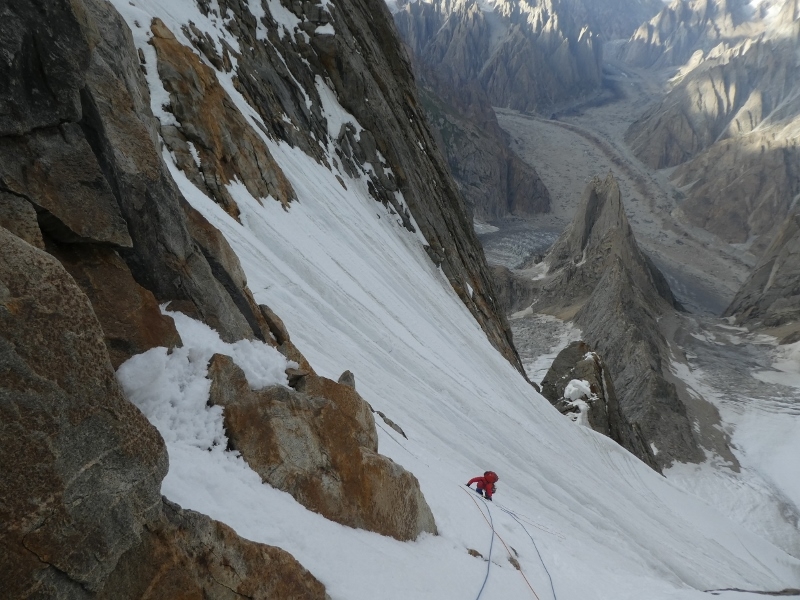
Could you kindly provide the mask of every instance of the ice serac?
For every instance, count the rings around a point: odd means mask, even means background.
[[[649,449],[635,442],[631,447],[641,459],[659,469],[668,466],[674,460],[697,462],[704,458],[679,390],[672,382],[669,370],[669,346],[659,323],[660,318],[679,307],[664,277],[647,256],[639,249],[624,211],[619,186],[610,173],[605,179],[595,178],[587,187],[575,218],[544,259],[550,270],[531,297],[534,311],[549,313],[575,322],[582,330],[584,339],[605,361],[619,399],[622,414],[640,431],[648,446],[653,443],[659,451],[654,460]]]
[[[659,470],[652,451],[638,426],[631,423],[621,410],[611,378],[603,359],[584,342],[578,341],[571,344],[559,353],[542,381],[542,395],[546,398],[563,414],[572,414],[578,411],[573,398],[564,397],[568,386],[572,380],[586,381],[590,394],[584,394],[581,399],[588,407],[586,418],[591,428],[609,437],[627,449],[655,470]]]
[[[771,329],[779,335],[784,343],[792,343],[800,339],[800,257],[800,214],[795,212],[784,221],[772,243],[762,255],[760,261],[723,315],[735,317],[738,324]]]

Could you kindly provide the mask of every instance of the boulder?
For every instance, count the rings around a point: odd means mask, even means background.
[[[434,518],[413,475],[389,459],[378,454],[376,428],[368,405],[352,387],[310,374],[301,378],[296,390],[280,386],[251,391],[242,372],[228,356],[214,355],[209,366],[209,377],[212,381],[210,403],[224,407],[225,430],[231,445],[262,478],[264,482],[289,493],[304,506],[336,522],[404,540],[416,539],[422,532],[436,533]]]
[[[102,592],[96,596],[98,600],[138,599],[169,600],[176,598],[240,600],[252,598],[282,598],[294,600],[330,600],[323,585],[287,552],[279,548],[253,542],[239,537],[231,528],[200,513],[183,509],[164,498],[161,518],[147,525],[139,543],[122,556],[117,568],[108,579]]]

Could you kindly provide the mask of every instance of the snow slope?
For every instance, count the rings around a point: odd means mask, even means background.
[[[209,451],[194,432],[218,438],[221,415],[205,409],[204,367],[210,343],[208,333],[189,319],[177,319],[188,362],[154,361],[136,377],[125,377],[126,363],[119,376],[133,397],[166,437],[171,465],[162,489],[167,498],[229,524],[243,537],[285,548],[326,585],[332,600],[482,598],[486,600],[535,597],[560,600],[701,598],[709,588],[777,589],[800,586],[800,562],[735,524],[665,480],[607,438],[561,417],[492,347],[475,321],[423,250],[421,238],[405,230],[367,192],[366,183],[326,169],[296,149],[265,140],[299,196],[287,213],[273,199],[255,200],[240,183],[229,187],[241,210],[240,225],[190,183],[165,154],[173,176],[189,202],[223,232],[239,256],[257,301],[267,304],[284,320],[293,340],[319,373],[335,379],[349,368],[364,399],[402,426],[409,440],[380,427],[380,451],[415,473],[434,514],[441,534],[406,543],[333,523],[305,509],[286,494],[261,483],[259,477],[219,442]],[[113,0],[133,28],[137,46],[146,47],[146,28],[136,30],[133,21],[159,16],[181,40],[180,25],[192,20],[217,37],[222,33],[200,15],[191,0],[173,0],[166,9],[158,0]],[[464,482],[489,468],[501,475],[496,503],[486,505],[465,489]],[[170,403],[170,391],[151,384],[158,377],[174,382],[194,400]],[[487,517],[516,557],[533,591],[508,560],[503,542],[492,537]],[[247,118],[258,119],[223,74],[219,79]],[[329,94],[327,111],[338,119],[351,119]],[[468,548],[490,556],[491,563],[467,554]],[[175,411],[169,418],[157,418],[160,410]],[[196,424],[197,411],[204,411],[201,430]],[[538,552],[552,577],[552,587]],[[514,510],[518,520],[500,508]]]
[[[725,320],[709,319],[695,324],[696,331],[682,348],[688,359],[687,363],[673,362],[673,372],[688,385],[689,391],[713,403],[719,411],[722,427],[731,437],[731,448],[739,463],[737,469],[720,457],[710,452],[707,461],[700,465],[675,465],[665,473],[672,481],[705,500],[752,531],[760,533],[795,556],[800,556],[800,414],[800,343],[777,347],[777,339],[764,335],[748,333],[746,329],[731,327]]]

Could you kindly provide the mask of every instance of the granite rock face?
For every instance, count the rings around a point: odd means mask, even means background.
[[[158,307],[165,303],[215,328],[227,342],[256,338],[275,345],[300,367],[290,380],[310,387],[292,393],[328,403],[329,421],[349,431],[347,459],[337,457],[348,484],[359,486],[361,508],[370,499],[374,513],[352,523],[408,539],[436,527],[414,476],[378,454],[372,413],[352,387],[317,378],[274,313],[255,302],[238,259],[221,233],[187,203],[175,182],[161,142],[190,180],[236,216],[226,185],[237,179],[264,202],[280,202],[290,211],[294,192],[269,157],[269,138],[286,142],[325,163],[323,145],[329,141],[342,165],[369,178],[375,199],[386,203],[410,229],[415,219],[448,277],[499,350],[520,367],[505,318],[496,308],[490,275],[470,222],[416,98],[410,68],[385,13],[376,19],[374,6],[341,1],[329,13],[311,5],[290,5],[314,36],[283,37],[270,14],[258,22],[244,2],[222,2],[231,33],[255,49],[243,54],[187,26],[181,37],[156,21],[142,24],[155,36],[148,53],[136,47],[127,24],[106,0],[33,0],[1,6],[0,117],[0,408],[0,438],[3,444],[0,519],[0,589],[10,598],[241,597],[326,598],[324,587],[283,551],[242,540],[222,524],[162,501],[159,488],[167,469],[167,451],[158,432],[121,393],[113,369],[129,357],[156,346],[174,347],[182,343],[173,323]],[[366,129],[329,132],[315,84],[317,76],[329,82]],[[146,77],[158,77],[171,99],[155,118]],[[230,99],[235,88],[267,124],[257,132]],[[232,73],[233,88],[222,89],[219,73]],[[314,31],[324,25],[336,26],[336,37]],[[200,8],[210,14],[210,3],[199,0]],[[402,189],[408,208],[396,199]],[[410,510],[395,511],[398,501]],[[273,40],[258,39],[266,30]]]
[[[660,471],[652,452],[638,426],[631,424],[620,408],[612,380],[602,359],[584,342],[578,341],[571,344],[559,353],[541,383],[541,393],[563,414],[573,415],[581,410],[573,399],[564,397],[568,386],[574,380],[584,382],[591,392],[588,396],[584,394],[580,399],[586,406],[586,420],[591,428],[611,438],[654,469]]]
[[[2,541],[0,559],[5,597],[84,597],[87,591],[98,592],[122,555],[137,542],[144,523],[158,516],[160,508],[160,483],[167,470],[167,453],[160,435],[123,395],[115,379],[99,323],[86,296],[56,259],[0,228],[0,412],[0,438],[5,449],[0,455],[2,503],[0,513]]]
[[[320,377],[313,373],[304,373],[293,381],[294,389],[276,386],[254,391],[249,388],[243,372],[227,356],[215,355],[210,362],[209,376],[212,380],[210,403],[224,407],[225,428],[232,449],[237,450],[266,483],[289,493],[300,503],[332,520],[353,527],[365,529],[402,540],[414,540],[423,532],[436,533],[434,518],[413,475],[389,459],[378,454],[377,431],[369,406],[351,386]]]
[[[298,21],[293,34],[268,11],[257,19],[244,1],[224,0],[217,5],[200,0],[197,7],[206,15],[227,14],[236,25],[226,29],[248,52],[233,52],[221,35],[217,40],[191,28],[171,34],[188,42],[217,69],[217,79],[231,67],[231,83],[263,121],[264,135],[297,148],[327,167],[340,167],[349,175],[367,180],[370,194],[389,209],[408,230],[419,229],[429,244],[429,255],[443,270],[457,294],[482,326],[492,344],[522,372],[505,317],[495,304],[490,273],[466,208],[426,119],[424,108],[419,100],[410,63],[384,5],[351,0],[338,0],[326,8],[318,5],[286,2],[284,9]],[[337,129],[326,119],[319,81],[329,86],[339,104],[360,123],[362,131],[345,122]],[[188,176],[197,169],[187,160],[183,160]],[[164,83],[175,94],[180,85]]]
[[[231,528],[200,513],[182,509],[164,498],[161,509],[161,518],[147,525],[138,544],[129,550],[121,559],[118,567],[110,576],[103,591],[96,596],[99,600],[134,599],[172,600],[176,598],[216,598],[228,600],[242,600],[250,598],[285,598],[295,600],[330,600],[324,586],[288,553],[278,548],[249,541],[239,537]]]
[[[535,169],[523,161],[510,147],[507,133],[502,130],[484,92],[475,84],[466,84],[458,91],[438,77],[433,70],[415,61],[415,68],[421,88],[421,98],[430,122],[468,209],[473,218],[484,221],[491,221],[512,215],[522,217],[548,212],[550,208],[550,194]]]
[[[610,173],[605,179],[595,178],[586,188],[580,205],[571,224],[551,248],[545,258],[550,274],[547,284],[535,303],[542,307],[579,308],[594,292],[608,269],[618,260],[622,263],[637,288],[652,292],[654,302],[661,306],[678,307],[677,303],[663,275],[639,248],[625,213],[619,186]]]
[[[249,124],[219,83],[213,69],[203,64],[193,50],[179,43],[170,30],[156,18],[151,26],[153,35],[150,41],[156,50],[159,76],[170,95],[170,108],[179,125],[162,127],[162,134],[168,146],[180,160],[179,166],[197,186],[203,189],[231,215],[238,218],[238,207],[228,191],[227,185],[236,180],[240,181],[255,198],[272,198],[287,206],[295,197],[294,190],[272,157],[263,140]]]

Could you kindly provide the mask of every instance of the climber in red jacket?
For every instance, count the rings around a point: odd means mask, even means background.
[[[486,471],[482,477],[476,477],[470,480],[466,485],[468,488],[471,484],[476,483],[477,493],[482,496],[485,495],[486,499],[490,501],[492,500],[492,496],[496,490],[495,484],[499,479],[498,475],[492,471]]]

